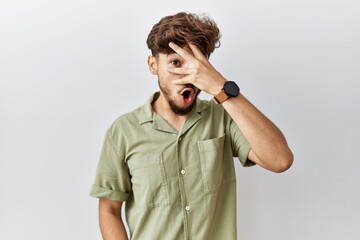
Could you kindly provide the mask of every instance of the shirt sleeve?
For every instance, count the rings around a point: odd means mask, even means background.
[[[246,139],[243,135],[241,131],[237,126],[233,120],[230,120],[229,129],[231,137],[231,141],[233,152],[233,156],[238,158],[243,166],[245,167],[249,167],[255,165],[255,163],[248,159],[248,155],[251,149],[250,145]]]
[[[111,128],[109,128],[106,134],[103,146],[101,152],[99,162],[97,168],[95,180],[90,192],[90,196],[98,198],[104,198],[117,201],[126,201],[131,193],[131,182],[128,167],[124,160],[124,151],[121,151],[121,143],[116,143],[113,137]]]

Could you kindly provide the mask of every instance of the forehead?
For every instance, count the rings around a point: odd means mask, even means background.
[[[170,48],[163,52],[161,51],[158,52],[158,55],[164,57],[164,55],[167,56],[179,56],[179,54]],[[181,47],[183,49],[181,50],[185,50],[188,53],[194,56],[194,55],[189,45],[185,45]]]
[[[175,58],[173,57],[178,58],[182,58],[178,53],[174,52],[172,53],[168,53],[170,54],[164,53],[159,53],[159,58],[164,59]]]
[[[178,58],[183,59],[183,57],[181,57],[178,53],[174,52],[170,53],[158,53],[158,56],[157,56],[159,60],[165,60],[171,58]],[[193,52],[192,51],[189,47],[183,47],[183,49],[189,53],[193,56],[194,56]]]

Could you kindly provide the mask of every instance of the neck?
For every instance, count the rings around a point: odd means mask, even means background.
[[[152,107],[154,112],[159,115],[163,118],[178,131],[180,131],[187,118],[187,115],[179,115],[173,112],[169,104],[163,95],[160,92],[160,96],[153,102]]]

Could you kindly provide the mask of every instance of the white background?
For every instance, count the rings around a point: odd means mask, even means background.
[[[237,161],[238,189],[238,239],[253,240],[344,240],[360,239],[360,186],[360,146],[359,142],[360,102],[359,92],[360,68],[360,2],[356,0],[306,0],[176,1],[52,0],[0,0],[0,239],[50,239],[54,240],[75,239],[101,239],[97,219],[97,200],[88,196],[92,184],[105,131],[114,119],[142,104],[157,88],[157,79],[148,72],[146,61],[149,54],[145,41],[150,29],[161,17],[181,11],[209,14],[217,23],[222,32],[222,46],[211,56],[211,62],[225,77],[239,83],[243,94],[280,127],[295,155],[295,162],[290,170],[282,174],[274,174],[258,167],[243,169]]]

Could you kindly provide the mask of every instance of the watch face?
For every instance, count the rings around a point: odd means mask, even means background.
[[[224,85],[224,91],[227,95],[231,97],[235,97],[239,95],[239,88],[235,82],[231,81],[227,81]]]

